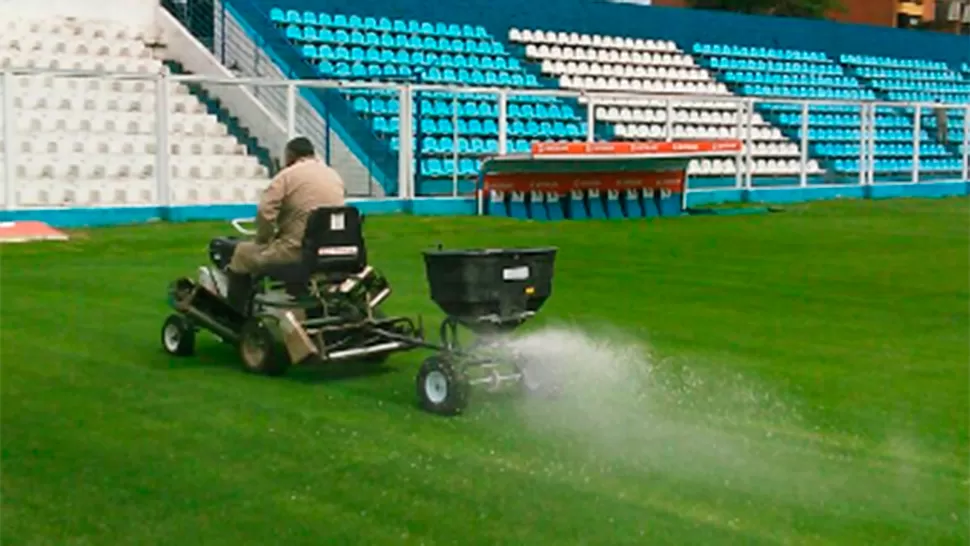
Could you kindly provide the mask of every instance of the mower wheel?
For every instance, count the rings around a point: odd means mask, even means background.
[[[416,385],[417,395],[422,409],[439,415],[452,416],[459,414],[467,407],[470,390],[470,386],[466,376],[450,359],[437,354],[426,359],[422,365],[416,377]]]
[[[278,348],[276,340],[264,320],[257,318],[251,318],[244,325],[241,331],[239,346],[240,357],[247,372],[269,376],[280,376],[286,373],[290,364],[289,360]]]
[[[165,351],[172,355],[179,356],[189,356],[194,353],[195,345],[195,331],[190,321],[185,316],[174,314],[168,317],[164,323],[161,332],[161,342]]]

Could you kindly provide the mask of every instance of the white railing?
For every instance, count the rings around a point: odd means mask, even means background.
[[[579,105],[578,119],[587,121],[586,139],[592,141],[604,123],[597,120],[597,108],[617,105],[618,101],[649,101],[653,108],[666,110],[664,139],[672,140],[675,109],[702,101],[721,103],[723,111],[736,112],[734,131],[746,144],[744,153],[731,159],[736,170],[727,176],[734,180],[717,188],[751,189],[757,187],[806,187],[816,183],[863,186],[884,183],[918,183],[925,180],[970,181],[970,104],[955,104],[827,101],[743,98],[734,96],[668,95],[625,93],[591,93],[546,89],[506,89],[320,80],[284,80],[272,78],[216,78],[200,75],[75,73],[8,69],[0,74],[2,85],[3,159],[4,207],[10,209],[53,205],[27,202],[16,197],[20,186],[38,181],[18,179],[19,166],[36,158],[23,156],[21,143],[40,138],[36,125],[22,132],[17,123],[27,110],[16,105],[34,98],[17,83],[22,76],[148,81],[155,90],[154,110],[148,115],[152,120],[155,160],[152,181],[154,204],[169,205],[189,204],[174,194],[169,169],[183,159],[169,152],[178,137],[170,132],[174,115],[171,106],[179,84],[195,83],[209,87],[244,86],[257,96],[274,96],[286,102],[277,106],[286,128],[301,127],[298,105],[303,88],[385,90],[398,101],[398,128],[395,135],[399,143],[397,189],[385,196],[410,199],[421,195],[421,162],[415,160],[411,128],[420,126],[416,109],[429,92],[446,92],[462,98],[450,98],[453,108],[451,139],[457,149],[445,158],[457,162],[468,157],[458,153],[457,142],[465,136],[458,131],[458,101],[470,95],[488,96],[497,101],[497,155],[505,155],[510,138],[509,105],[518,97],[553,97]],[[812,160],[810,130],[830,128],[810,124],[809,108],[823,105],[839,105],[858,115],[858,138],[852,145],[858,147],[858,168],[834,169],[832,162],[826,164],[824,173],[809,172]],[[797,162],[797,169],[757,170],[755,125],[757,105],[769,104],[790,105],[790,113],[800,113],[800,138],[785,141],[799,148],[786,165]],[[963,112],[961,123],[950,122],[950,128],[963,127],[962,142],[950,142],[948,165],[938,173],[920,168],[922,114],[942,107]],[[906,170],[885,171],[877,166],[877,117],[889,113],[915,121],[895,130],[909,130],[909,140],[894,143],[912,146],[911,166]],[[473,179],[473,171],[462,173],[456,164],[450,179],[439,177],[439,181],[451,186],[450,196],[468,195],[472,192],[459,182]],[[716,189],[704,186],[706,178],[694,176],[690,193]],[[49,177],[43,183],[72,183],[68,180]],[[96,112],[93,116],[111,116],[112,112]],[[113,136],[124,140],[124,130]],[[199,180],[191,183],[203,186],[208,182]]]

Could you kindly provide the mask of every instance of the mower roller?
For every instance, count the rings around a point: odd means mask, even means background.
[[[302,257],[300,262],[274,268],[246,282],[243,299],[230,290],[227,266],[241,237],[219,237],[209,242],[210,265],[199,268],[198,280],[182,276],[169,286],[169,304],[174,311],[166,320],[161,331],[162,347],[170,354],[183,357],[194,354],[196,333],[202,329],[237,347],[244,370],[270,376],[284,375],[291,366],[345,362],[380,363],[393,353],[425,348],[436,352],[422,363],[416,382],[418,399],[423,410],[442,415],[457,415],[467,407],[471,387],[480,385],[494,391],[505,384],[520,382],[531,392],[546,392],[548,385],[501,346],[505,336],[534,315],[549,296],[556,248],[480,250],[430,250],[423,254],[432,298],[446,315],[439,328],[440,343],[426,341],[421,318],[387,317],[379,308],[392,292],[386,277],[367,263],[367,253],[362,233],[363,218],[354,207],[319,208],[310,215],[302,244]],[[459,342],[459,325],[476,334],[474,342],[464,345]],[[253,234],[243,226],[249,219],[234,220],[232,224],[243,236]]]

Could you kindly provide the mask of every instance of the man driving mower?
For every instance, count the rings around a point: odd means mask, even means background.
[[[344,183],[339,173],[317,158],[312,144],[306,137],[297,137],[287,142],[284,152],[284,168],[274,178],[264,192],[259,203],[256,218],[256,233],[253,240],[240,242],[236,245],[227,269],[229,285],[228,296],[229,303],[239,310],[244,312],[252,285],[252,278],[266,272],[268,268],[280,266],[300,261],[302,241],[308,217],[312,211],[321,207],[340,207],[345,205]]]

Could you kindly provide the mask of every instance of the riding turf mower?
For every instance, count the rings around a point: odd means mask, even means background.
[[[362,229],[364,219],[355,207],[333,207],[316,209],[308,218],[300,262],[274,268],[252,279],[243,303],[232,301],[226,268],[241,237],[236,236],[215,238],[208,245],[211,265],[200,267],[198,280],[185,277],[175,280],[169,287],[169,303],[175,312],[166,319],[161,332],[162,347],[173,356],[188,356],[194,354],[196,333],[202,329],[237,347],[245,370],[269,376],[284,375],[291,365],[382,362],[393,353],[425,348],[436,352],[423,362],[416,378],[417,395],[422,409],[442,415],[457,415],[467,407],[471,386],[480,385],[494,391],[507,384],[521,384],[531,393],[555,392],[556,386],[546,370],[540,370],[500,348],[506,335],[535,315],[550,295],[556,248],[477,250],[429,250],[423,254],[432,298],[447,315],[439,327],[440,343],[426,341],[422,320],[386,316],[379,307],[391,294],[390,284],[380,272],[368,264]],[[459,342],[459,325],[476,334],[476,339],[466,345]],[[253,235],[244,226],[250,220],[240,219],[231,223],[241,235]]]

